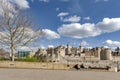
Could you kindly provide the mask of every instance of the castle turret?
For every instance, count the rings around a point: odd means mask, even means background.
[[[112,50],[109,48],[105,48],[101,50],[101,55],[100,53],[101,60],[112,60]]]
[[[80,44],[79,48],[80,52],[83,52],[83,48]]]
[[[105,56],[106,60],[112,60],[112,53],[111,55],[112,50],[108,48],[106,49],[105,50]]]
[[[101,48],[99,47],[96,48],[98,60],[101,60]]]
[[[67,46],[66,55],[70,55],[71,53],[71,47],[68,43]]]

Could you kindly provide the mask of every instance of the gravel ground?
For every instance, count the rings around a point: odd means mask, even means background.
[[[0,69],[0,80],[120,80],[120,72],[116,73],[114,72],[104,72],[88,71],[72,71],[56,70],[47,70],[31,69]]]

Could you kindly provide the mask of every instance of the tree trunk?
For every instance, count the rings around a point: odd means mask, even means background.
[[[14,48],[12,44],[11,47],[11,56],[12,54],[11,58],[13,59],[11,59],[14,63]]]
[[[12,60],[14,63],[14,53],[12,56]]]

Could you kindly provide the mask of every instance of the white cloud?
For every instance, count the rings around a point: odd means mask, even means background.
[[[80,17],[75,15],[67,18],[65,18],[63,19],[62,17],[62,20],[64,22],[79,22],[80,21]]]
[[[48,45],[48,48],[54,48],[54,45]]]
[[[105,45],[102,47],[107,48],[111,48],[109,46]]]
[[[110,47],[120,47],[120,41],[118,41],[106,40],[107,41],[103,42],[104,45]]]
[[[60,13],[56,16],[61,17],[66,16],[70,14],[67,12],[62,12]]]
[[[14,36],[18,38],[14,40],[15,46],[19,47],[16,49],[24,49],[28,50],[29,49],[25,47],[27,46],[20,46],[29,40],[34,41],[35,40],[40,37],[39,34],[40,36],[39,31],[35,31],[30,28],[25,28],[25,33],[24,31],[23,37],[19,36],[18,36]],[[9,34],[7,32],[3,31],[1,32],[0,33],[0,41],[1,39],[0,44],[3,44],[5,47],[4,48],[9,51],[10,49],[9,45],[10,47],[10,37],[8,37]],[[22,29],[20,27],[19,29],[16,34],[17,35],[17,33],[21,32],[20,31],[18,31]],[[20,43],[18,40],[20,40],[21,39]],[[34,37],[35,37],[35,38],[34,39]],[[31,39],[32,39],[33,40],[31,40]]]
[[[42,29],[42,30],[43,35],[41,36],[49,40],[53,39],[57,39],[60,38],[60,35],[55,32],[48,29]]]
[[[41,37],[42,35],[40,31],[41,30],[36,31],[31,28],[25,28],[25,30],[24,34],[28,36],[34,37],[35,36]]]
[[[81,17],[76,15],[64,18],[66,16],[70,14],[67,12],[62,12],[60,13],[56,16],[60,17],[60,20],[64,22],[79,22],[81,18]]]
[[[40,39],[44,38],[49,40],[56,39],[60,38],[60,35],[56,33],[55,32],[48,29],[43,29],[38,31],[34,31],[34,30],[30,28],[26,28],[25,31],[24,36],[26,37],[27,35],[27,38],[23,40],[20,44],[18,44],[19,47],[16,49],[19,50],[26,50],[31,51],[32,50],[36,50],[41,47],[43,48],[44,46],[38,43],[33,41],[33,42],[26,46],[20,46],[19,45],[27,41],[31,38],[35,36],[38,37],[32,40],[34,40],[41,38]],[[3,41],[3,38],[6,43],[10,43],[10,42],[7,38],[6,40],[7,35],[6,32],[0,32],[0,39],[2,39]],[[4,45],[3,45],[6,50],[10,50],[9,47],[10,46]],[[0,42],[0,44],[3,44],[3,42]]]
[[[85,20],[90,20],[90,17],[84,17]]]
[[[29,5],[29,4],[27,0],[0,0],[0,15],[3,15],[3,8],[1,7],[4,7],[10,11],[9,15],[12,16],[12,12],[16,13],[17,11],[18,13],[17,9],[25,9],[30,8]],[[2,4],[2,5],[1,6],[1,4]]]
[[[120,30],[120,18],[105,18],[100,22],[99,22],[96,24],[92,23],[94,24],[90,23],[86,23],[82,24],[78,23],[64,24],[60,27],[58,29],[59,34],[62,34],[60,35],[74,38],[83,38],[97,36],[101,34],[106,33],[114,32]]]
[[[79,44],[82,46],[88,46],[89,44],[85,41],[84,40]]]
[[[9,1],[16,4],[20,9],[25,9],[30,8],[29,5],[28,1],[26,0],[7,0]]]
[[[82,38],[91,36],[95,36],[100,34],[100,32],[95,29],[97,28],[93,27],[96,25],[88,23],[82,25],[78,23],[72,23],[70,24],[63,24],[59,29],[58,27],[58,31],[61,35],[74,38]]]
[[[99,29],[99,31],[100,29],[102,33],[106,33],[107,31],[107,33],[116,31],[120,30],[120,18],[110,18],[112,19],[108,18],[104,18],[102,22],[98,22],[95,27]]]
[[[50,40],[55,39],[61,38],[60,37],[60,35],[56,33],[55,32],[48,29],[44,29],[36,31],[30,28],[25,28],[25,30],[24,34],[22,38],[24,40],[20,41],[22,42],[17,45],[20,45],[25,42],[31,39],[33,39],[30,41],[33,41],[40,38],[40,39],[43,38]],[[0,39],[1,39],[0,43],[4,43],[5,42],[9,44],[10,44],[10,42],[7,32],[2,32],[4,31],[0,32]],[[21,28],[18,29],[21,31]],[[18,36],[19,39],[21,36]],[[18,31],[16,34],[19,33]]]
[[[38,0],[41,2],[49,2],[49,0]]]

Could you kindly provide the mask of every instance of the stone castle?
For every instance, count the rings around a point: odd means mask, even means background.
[[[67,44],[67,47],[61,45],[57,47],[53,48],[55,47],[51,47],[47,49],[41,49],[43,48],[38,49],[38,50],[35,55],[36,56],[39,58],[41,56],[46,56],[47,60],[53,62],[59,62],[61,61],[61,57],[68,60],[73,60],[88,61],[96,61],[105,60],[120,61],[120,49],[119,47],[114,51],[113,52],[111,48],[98,47],[90,49],[88,48],[84,48],[80,45],[78,48],[70,46],[71,45]]]

